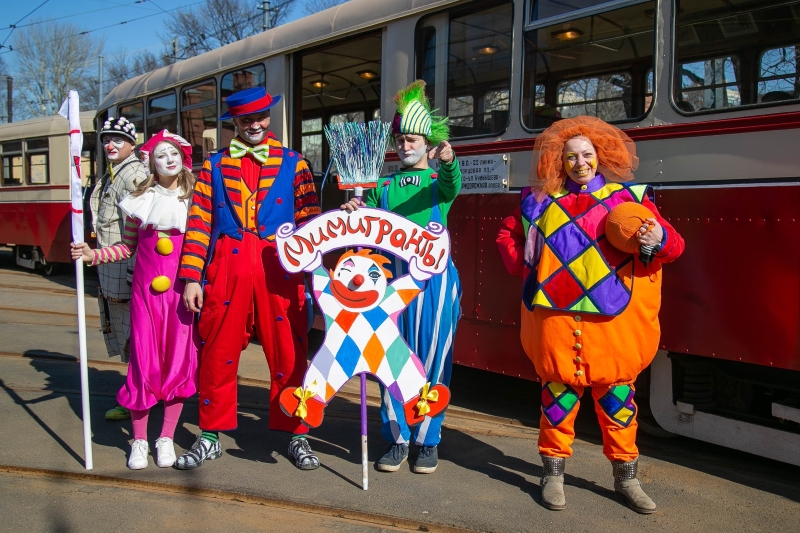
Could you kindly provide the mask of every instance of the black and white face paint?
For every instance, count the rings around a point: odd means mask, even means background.
[[[153,151],[152,156],[154,160],[155,171],[158,176],[169,177],[175,176],[179,174],[183,166],[182,155],[178,149],[170,143],[166,142],[162,142],[157,144]]]
[[[406,150],[398,150],[398,155],[400,159],[402,166],[406,167],[410,167],[416,164],[424,157],[427,156],[427,145],[425,144],[415,150],[410,148]]]

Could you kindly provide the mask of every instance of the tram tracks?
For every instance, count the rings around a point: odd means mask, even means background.
[[[391,528],[401,531],[419,531],[437,533],[450,533],[476,531],[451,526],[412,520],[380,514],[329,506],[320,505],[245,493],[232,490],[226,490],[166,483],[118,476],[0,464],[0,476],[16,476],[31,479],[47,478],[62,481],[69,481],[89,485],[128,490],[145,491],[158,494],[171,494],[196,499],[207,499],[270,507],[274,509],[327,517],[336,521]]]

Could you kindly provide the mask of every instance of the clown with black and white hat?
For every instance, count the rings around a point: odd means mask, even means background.
[[[118,204],[128,193],[133,192],[140,183],[147,179],[146,169],[136,156],[134,150],[137,140],[136,126],[124,117],[109,117],[104,123],[99,133],[101,143],[108,163],[106,172],[96,183],[90,201],[93,223],[93,231],[97,239],[97,247],[105,247],[121,242],[125,218]],[[120,262],[97,265],[101,292],[99,304],[104,337],[109,356],[120,356],[123,363],[129,360],[130,308],[131,291],[127,275],[128,271],[133,269],[135,257]],[[118,405],[106,413],[106,420],[123,420],[131,417],[128,410]]]

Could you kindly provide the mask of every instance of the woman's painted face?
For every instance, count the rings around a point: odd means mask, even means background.
[[[401,163],[404,167],[411,167],[421,160],[421,158],[427,155],[428,149],[425,137],[420,135],[404,134],[399,134],[395,136],[396,150],[400,159]]]
[[[564,146],[564,168],[569,178],[575,182],[582,185],[590,182],[595,177],[598,164],[596,151],[593,145],[587,140],[583,138],[574,138],[567,141]]]
[[[331,284],[331,293],[341,306],[347,310],[355,312],[363,312],[375,308],[383,299],[387,288],[388,282],[385,272],[381,266],[368,257],[352,255],[340,260],[333,272]]]
[[[170,177],[178,175],[183,167],[182,154],[172,143],[162,142],[157,144],[152,153],[156,174],[159,176]]]

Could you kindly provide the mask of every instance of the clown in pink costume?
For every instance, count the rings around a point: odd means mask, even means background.
[[[131,360],[126,382],[117,395],[119,404],[131,410],[134,438],[128,465],[132,470],[148,467],[147,421],[150,408],[164,400],[165,414],[160,438],[156,442],[158,467],[171,467],[175,461],[173,438],[184,400],[197,392],[198,342],[192,315],[182,303],[183,283],[177,276],[194,178],[191,173],[191,146],[183,139],[164,130],[149,141],[140,149],[151,176],[118,204],[127,217],[122,242],[93,251],[85,243],[73,244],[73,257],[95,265],[127,259],[137,252],[132,284],[131,315]]]

